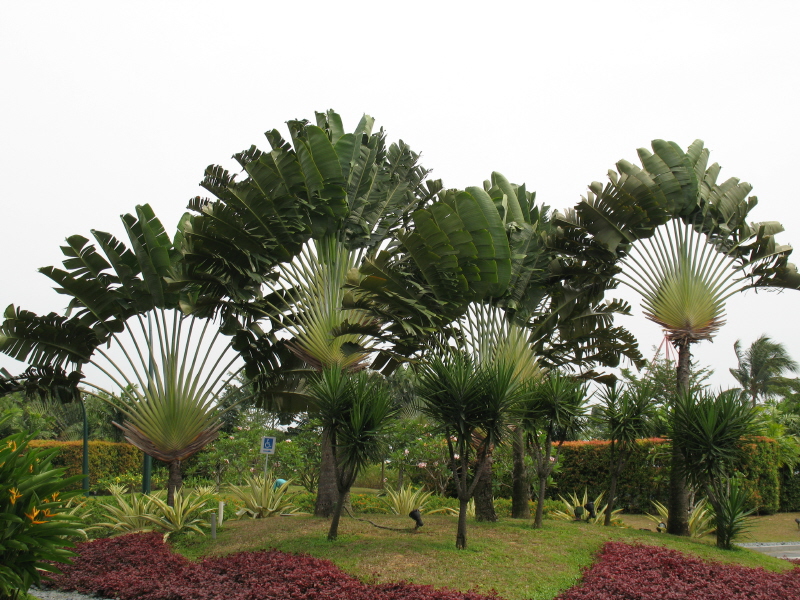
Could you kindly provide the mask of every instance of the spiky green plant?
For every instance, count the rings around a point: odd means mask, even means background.
[[[152,531],[152,522],[146,516],[155,516],[155,507],[151,496],[131,491],[126,497],[124,490],[109,488],[112,493],[112,498],[115,503],[102,503],[98,506],[104,511],[107,521],[96,523],[95,528],[107,528],[124,533],[143,531]],[[123,486],[114,486],[121,488]]]
[[[398,490],[387,489],[387,497],[382,499],[390,511],[396,515],[407,515],[412,511],[416,509],[422,513],[426,512],[425,507],[432,494],[428,492],[422,487],[416,489],[410,484]]]
[[[156,495],[147,496],[157,512],[153,514],[142,515],[144,519],[153,523],[159,530],[164,531],[164,542],[171,534],[191,531],[205,535],[201,528],[210,526],[204,515],[215,511],[215,507],[207,508],[206,498],[199,496],[193,492],[184,492],[183,488],[179,488],[174,495],[174,501],[172,505]]]
[[[283,514],[296,514],[298,510],[291,501],[292,495],[288,493],[291,480],[277,486],[274,477],[268,476],[265,480],[264,476],[247,477],[245,486],[230,485],[229,490],[237,500],[245,504],[236,513],[237,518],[247,517],[255,519],[279,516]]]
[[[550,515],[553,519],[567,521],[576,521],[576,516],[575,509],[579,507],[582,508],[589,503],[588,492],[585,488],[582,498],[578,498],[577,494],[573,492],[566,498],[560,495],[559,498],[564,505],[565,510],[561,511],[553,511]],[[580,519],[591,524],[600,525],[604,525],[605,515],[607,509],[606,505],[601,504],[604,494],[602,491],[593,501],[595,508],[596,517],[590,517],[590,513],[584,509]],[[611,524],[617,526],[621,526],[622,522],[619,516],[622,513],[622,509],[616,509],[611,514]]]
[[[690,537],[700,538],[715,532],[715,517],[713,509],[707,499],[699,499],[694,505],[688,517],[689,533]],[[651,501],[658,514],[654,515],[647,513],[645,516],[656,524],[667,523],[669,519],[669,512],[668,508],[658,501]]]

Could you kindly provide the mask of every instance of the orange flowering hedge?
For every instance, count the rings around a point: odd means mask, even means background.
[[[89,462],[90,486],[94,487],[99,479],[111,477],[131,471],[141,470],[143,458],[142,452],[129,444],[98,441],[89,441]],[[34,440],[28,445],[33,448],[58,448],[59,452],[52,458],[53,467],[62,467],[66,469],[66,476],[81,475],[82,471],[82,441],[65,442],[49,440]]]
[[[616,504],[627,512],[653,512],[651,500],[667,503],[670,468],[670,460],[668,440],[654,438],[639,440],[620,477]],[[554,476],[555,486],[549,490],[548,496],[554,498],[574,492],[582,494],[585,487],[592,498],[608,489],[610,466],[610,441],[580,441],[576,442],[566,442],[562,445],[559,458],[560,470]],[[745,488],[751,493],[751,507],[761,513],[770,514],[779,510],[780,487],[775,442],[767,438],[756,438],[753,444],[746,445],[747,460],[739,469],[745,476]]]

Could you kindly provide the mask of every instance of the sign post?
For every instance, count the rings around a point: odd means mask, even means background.
[[[268,437],[266,436],[261,439],[260,453],[265,454],[265,458],[264,477],[266,482],[267,475],[268,461],[269,455],[275,453],[275,447],[276,437]]]

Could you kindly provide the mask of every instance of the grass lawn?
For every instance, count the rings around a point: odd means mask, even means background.
[[[178,542],[178,550],[191,558],[203,555],[223,555],[240,551],[275,548],[282,551],[307,554],[332,561],[342,569],[364,580],[381,583],[403,580],[419,584],[487,592],[493,589],[506,600],[550,599],[576,583],[583,569],[592,563],[594,555],[607,540],[663,546],[711,560],[777,571],[792,568],[789,563],[745,549],[721,551],[713,547],[714,539],[695,540],[642,531],[636,527],[652,527],[651,523],[637,516],[629,518],[630,528],[614,528],[546,520],[542,530],[533,530],[529,521],[504,520],[494,524],[469,522],[468,549],[460,552],[455,549],[456,518],[442,515],[425,515],[425,527],[415,533],[383,530],[344,515],[340,526],[338,542],[326,542],[329,521],[312,517],[290,517],[226,522],[215,541],[205,538],[184,538]],[[745,541],[785,541],[772,536],[784,533],[785,540],[800,540],[793,514],[756,518],[755,537],[765,535],[770,538]],[[412,524],[409,518],[387,515],[366,515],[371,520],[384,526],[404,528]]]

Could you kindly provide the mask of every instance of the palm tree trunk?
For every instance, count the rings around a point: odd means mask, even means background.
[[[540,473],[539,478],[539,491],[537,499],[536,509],[534,523],[533,527],[537,529],[542,527],[544,499],[546,491],[547,473],[543,477]]]
[[[345,500],[346,494],[340,494],[333,511],[331,523],[327,539],[330,541],[335,541],[338,536],[338,528]]]
[[[170,507],[174,507],[174,498],[176,490],[180,489],[182,485],[181,466],[181,461],[177,460],[173,460],[169,464],[168,491],[167,503]]]
[[[689,536],[688,503],[689,496],[683,469],[684,459],[680,448],[673,443],[669,489],[670,494],[668,507],[669,515],[667,526],[667,532],[674,535]],[[688,394],[690,390],[690,364],[691,358],[690,345],[687,340],[676,344],[678,351],[677,380],[677,394]]]
[[[483,461],[479,459],[476,465],[476,470],[480,470],[479,479],[474,492],[476,520],[487,522],[496,522],[498,519],[494,506],[493,499],[493,488],[492,457],[491,452],[487,451],[485,458],[486,464],[481,468]]]
[[[320,471],[315,508],[315,516],[328,518],[332,515],[339,498],[337,488],[334,456],[330,438],[330,433],[325,427],[322,434]]]
[[[459,493],[459,516],[457,529],[456,546],[457,549],[467,549],[467,508],[469,499]]]
[[[512,480],[512,512],[511,517],[518,519],[526,519],[530,518],[530,485],[529,474],[524,462],[525,454],[524,430],[518,426],[513,433],[512,444],[513,463]]]

